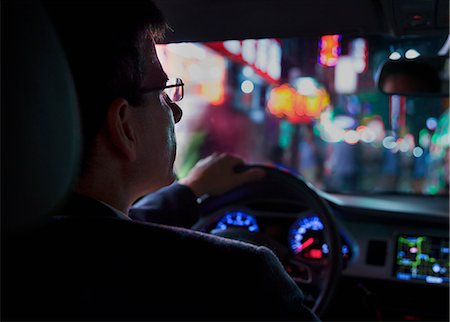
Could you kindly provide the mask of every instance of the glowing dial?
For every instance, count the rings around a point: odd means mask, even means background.
[[[239,227],[246,228],[252,232],[258,232],[259,228],[257,224],[256,219],[251,215],[241,211],[232,211],[234,212],[229,212],[224,215],[217,224],[214,230],[225,230],[231,227]]]
[[[298,219],[292,226],[290,229],[288,238],[290,247],[294,253],[306,258],[320,259],[328,253],[328,247],[324,240],[323,235],[324,225],[318,216],[314,215],[312,215]]]

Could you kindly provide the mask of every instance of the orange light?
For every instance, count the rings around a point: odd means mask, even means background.
[[[282,85],[273,89],[270,94],[270,98],[268,104],[268,109],[270,113],[280,118],[285,116],[291,123],[309,123],[314,119],[318,119],[321,113],[330,103],[329,94],[323,89],[319,90],[316,95],[308,96],[301,95],[287,84]]]
[[[223,104],[225,97],[224,89],[221,83],[217,82],[213,83],[200,84],[200,94],[205,98],[206,98],[211,105],[216,106]]]
[[[358,132],[362,132],[366,130],[367,128],[367,126],[363,125],[361,125],[357,127],[356,130]]]
[[[293,111],[297,93],[295,89],[291,88],[288,84],[284,84],[274,89],[273,88],[270,94],[270,98],[268,102],[268,108],[270,112],[274,115],[278,117],[282,117],[287,115],[292,114]]]

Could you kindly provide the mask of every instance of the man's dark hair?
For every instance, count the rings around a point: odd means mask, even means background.
[[[126,98],[131,105],[140,105],[141,97],[137,91],[141,88],[144,72],[144,54],[142,48],[144,42],[153,39],[157,41],[161,39],[167,27],[165,20],[160,10],[149,0],[131,0],[85,1],[44,1],[44,4],[58,34],[69,62],[77,91],[83,131],[83,157],[82,172],[86,170],[90,153],[94,140],[106,118],[107,108],[113,100],[119,97]]]

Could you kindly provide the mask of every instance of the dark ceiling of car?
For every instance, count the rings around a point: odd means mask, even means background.
[[[233,39],[293,37],[298,36],[314,36],[339,33],[350,35],[384,34],[401,36],[411,34],[440,31],[448,33],[448,0],[341,0],[337,1],[325,0],[153,0],[164,13],[173,31],[167,33],[165,42],[196,41],[209,41]]]

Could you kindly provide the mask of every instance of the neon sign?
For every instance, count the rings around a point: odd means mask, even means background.
[[[272,83],[278,83],[281,75],[281,49],[280,42],[275,39],[263,39],[255,40],[253,39],[243,40],[244,41],[234,40],[219,42],[213,42],[205,43],[205,45],[234,60],[249,66],[254,69],[257,74]]]
[[[341,40],[341,35],[327,35],[320,38],[319,43],[319,50],[318,63],[321,65],[331,67],[336,66],[341,50],[340,42]]]
[[[366,71],[367,70],[368,58],[368,47],[367,42],[365,39],[361,38],[356,38],[351,42],[350,47],[350,54],[353,58],[354,62],[354,68],[357,73],[362,73]]]
[[[279,118],[286,117],[291,123],[309,123],[314,119],[318,119],[323,110],[330,104],[330,98],[326,90],[322,88],[317,90],[315,94],[307,96],[301,94],[296,90],[287,84],[284,84],[273,89],[270,94],[270,98],[268,104],[268,108],[269,112]]]

